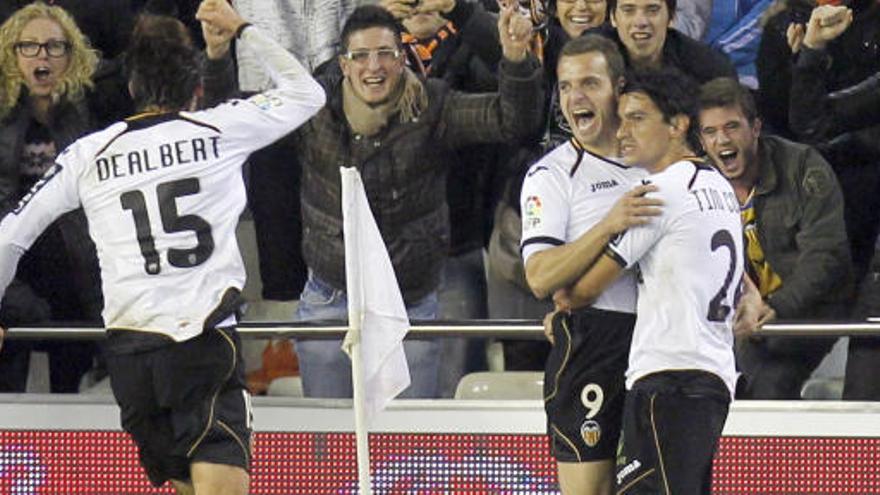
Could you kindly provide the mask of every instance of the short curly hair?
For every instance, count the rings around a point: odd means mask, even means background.
[[[0,26],[0,72],[3,76],[0,80],[0,119],[5,118],[19,102],[25,82],[24,76],[19,69],[15,47],[26,25],[36,19],[48,19],[58,24],[70,45],[70,63],[53,92],[53,98],[59,99],[64,98],[70,101],[79,101],[84,97],[86,90],[93,87],[92,77],[97,67],[100,58],[98,52],[94,50],[71,16],[61,7],[48,5],[42,2],[35,2],[18,10]]]

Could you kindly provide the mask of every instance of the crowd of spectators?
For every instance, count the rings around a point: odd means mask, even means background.
[[[507,32],[498,29],[498,4],[489,0],[327,0],[303,3],[286,0],[232,0],[233,6],[292,52],[316,75],[328,94],[328,105],[308,124],[251,157],[246,176],[258,252],[263,299],[300,301],[293,320],[344,319],[346,307],[338,166],[357,166],[393,262],[411,319],[540,319],[553,305],[530,291],[520,257],[520,187],[530,164],[571,135],[560,109],[555,68],[563,43],[588,31],[616,42],[629,69],[673,67],[701,85],[700,136],[705,153],[731,181],[742,206],[751,275],[765,301],[763,321],[861,318],[880,308],[855,307],[874,257],[880,214],[880,1],[852,0],[846,3],[798,0],[522,0]],[[0,4],[0,207],[4,213],[22,199],[68,143],[133,113],[124,78],[125,49],[137,14],[176,15],[199,37],[195,0],[91,0],[35,2],[12,0]],[[96,253],[81,211],[61,217],[29,251],[1,305],[0,318],[12,326],[100,324],[101,301]],[[737,343],[743,398],[793,399],[834,342],[830,340],[752,337]],[[0,392],[23,392],[32,349],[49,352],[52,392],[76,392],[83,374],[101,366],[100,354],[91,343],[8,341],[0,353]],[[409,340],[407,350],[414,376],[411,396],[447,396],[461,374],[485,367],[483,339]],[[296,341],[305,394],[312,397],[344,397],[350,394],[348,364],[336,341]],[[213,63],[204,87],[210,98],[232,97],[264,90],[270,78],[259,70],[252,53],[233,49],[231,57]],[[851,338],[844,399],[880,400],[880,387],[868,377],[880,366],[880,337]],[[361,34],[352,37],[341,28],[355,7],[373,2],[379,15],[389,14],[402,40],[376,52],[358,52]],[[504,342],[506,370],[542,370],[550,344],[531,339]]]

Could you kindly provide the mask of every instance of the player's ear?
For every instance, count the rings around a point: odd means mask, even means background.
[[[752,125],[752,129],[755,136],[756,136],[760,135],[763,123],[761,118],[760,117],[756,117],[753,122]]]
[[[672,137],[679,138],[685,138],[687,134],[690,124],[690,119],[687,115],[679,114],[674,116],[670,119],[670,123],[672,128]]]

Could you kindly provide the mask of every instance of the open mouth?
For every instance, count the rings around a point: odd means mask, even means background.
[[[653,36],[649,33],[643,32],[637,32],[631,34],[632,39],[637,42],[645,42],[649,41],[652,37]]]
[[[579,28],[587,28],[593,26],[593,16],[569,16],[568,18],[571,23],[575,26]]]
[[[719,152],[718,156],[724,167],[729,167],[733,165],[738,155],[738,152],[734,150],[724,150]]]
[[[40,66],[42,67],[37,67],[34,71],[34,78],[39,82],[47,82],[51,76],[51,70],[47,67]]]
[[[366,87],[375,89],[381,87],[385,81],[385,77],[375,76],[370,77],[366,77],[361,80]]]
[[[574,121],[574,125],[576,129],[582,130],[587,128],[594,122],[595,118],[595,113],[592,111],[584,109],[572,111],[572,116]]]

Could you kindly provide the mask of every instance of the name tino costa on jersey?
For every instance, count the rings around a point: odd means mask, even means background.
[[[716,375],[724,381],[732,396],[737,376],[733,352],[732,322],[744,269],[743,238],[739,204],[728,180],[712,167],[695,159],[678,161],[649,178],[659,189],[648,195],[663,200],[661,215],[648,224],[630,228],[610,243],[606,252],[625,269],[638,264],[643,278],[639,287],[637,316],[627,371],[627,389],[640,378],[653,373],[671,370],[702,370]]]
[[[550,152],[530,168],[524,180],[521,196],[522,232],[521,250],[524,263],[534,254],[550,248],[574,241],[601,221],[618,199],[648,174],[644,169],[626,166],[586,150],[573,138]],[[594,307],[616,311],[633,312],[635,305],[635,279],[631,272],[627,272],[594,303]]]

